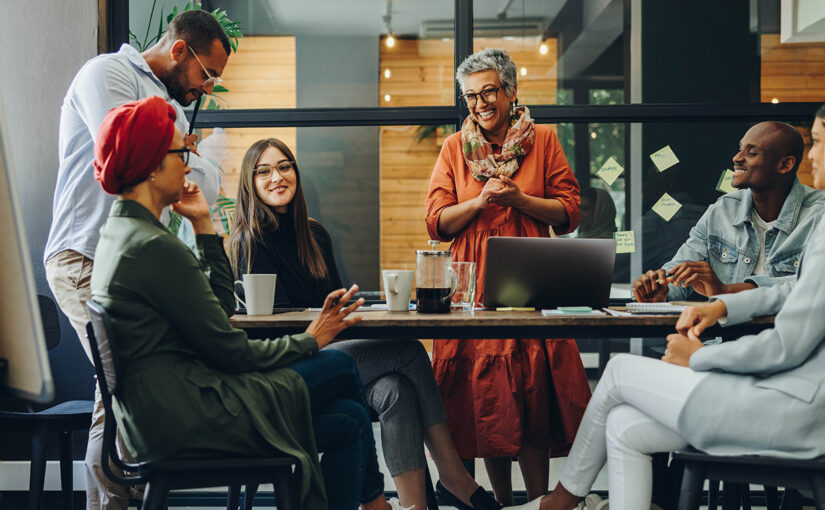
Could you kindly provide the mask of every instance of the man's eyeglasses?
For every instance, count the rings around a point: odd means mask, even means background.
[[[276,170],[283,177],[294,170],[294,162],[286,160],[280,162],[274,167],[267,165],[260,165],[253,170],[253,174],[256,178],[260,178],[265,180],[270,178],[273,174],[273,170]]]
[[[181,153],[180,157],[184,164],[188,166],[191,150],[185,147],[180,149],[171,149],[166,152],[171,153]]]
[[[220,85],[223,81],[221,77],[216,77],[212,76],[202,63],[199,58],[197,54],[192,47],[187,45],[187,46],[201,67],[204,73],[207,78],[204,80],[203,85],[205,87],[215,86]]]
[[[491,88],[485,89],[478,93],[469,93],[459,96],[463,98],[468,108],[472,109],[476,106],[478,98],[481,97],[481,98],[485,104],[493,104],[497,99],[497,93],[502,87],[493,87]]]

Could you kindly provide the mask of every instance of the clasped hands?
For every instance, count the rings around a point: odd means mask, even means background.
[[[636,300],[640,302],[662,302],[667,300],[668,284],[684,287],[690,286],[698,293],[708,297],[723,293],[725,293],[725,286],[719,279],[707,261],[695,261],[682,263],[668,271],[661,269],[648,271],[639,277],[633,284],[633,290]]]
[[[676,327],[677,332],[667,336],[667,347],[662,360],[679,366],[689,366],[690,356],[703,346],[702,341],[698,338],[705,329],[717,323],[719,319],[726,316],[727,310],[723,301],[715,301],[710,303],[687,307],[679,317]]]
[[[523,202],[524,194],[518,186],[513,180],[506,176],[502,176],[492,177],[486,181],[482,190],[476,200],[480,209],[485,209],[490,204],[494,204],[504,207],[514,207],[518,208]]]

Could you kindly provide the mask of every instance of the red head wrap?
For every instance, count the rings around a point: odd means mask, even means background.
[[[109,110],[98,131],[95,146],[94,176],[108,194],[118,194],[126,187],[143,181],[158,167],[170,148],[175,129],[176,112],[173,107],[158,96],[127,103]]]

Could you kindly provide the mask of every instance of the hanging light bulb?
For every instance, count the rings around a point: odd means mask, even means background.
[[[383,73],[385,78],[388,79],[391,77],[391,72],[389,68],[386,68]]]
[[[526,76],[527,72],[527,71],[526,67],[521,67],[520,72],[521,76]]]
[[[546,55],[548,52],[548,48],[546,44],[544,43],[543,42],[540,46],[539,51],[542,55]]]
[[[390,102],[391,98],[391,96],[390,94],[386,94],[384,97],[384,101],[386,102]]]
[[[389,48],[395,47],[394,46],[396,42],[396,41],[395,37],[391,34],[390,34],[386,37],[385,42],[386,46]]]
[[[778,98],[775,97],[771,99],[771,103],[774,104],[778,104],[780,102]]]

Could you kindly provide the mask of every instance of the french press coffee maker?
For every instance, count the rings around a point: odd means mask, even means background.
[[[455,291],[457,283],[457,276],[451,265],[451,250],[436,250],[439,241],[430,240],[431,250],[416,250],[416,304],[418,313],[450,313],[451,297]]]

